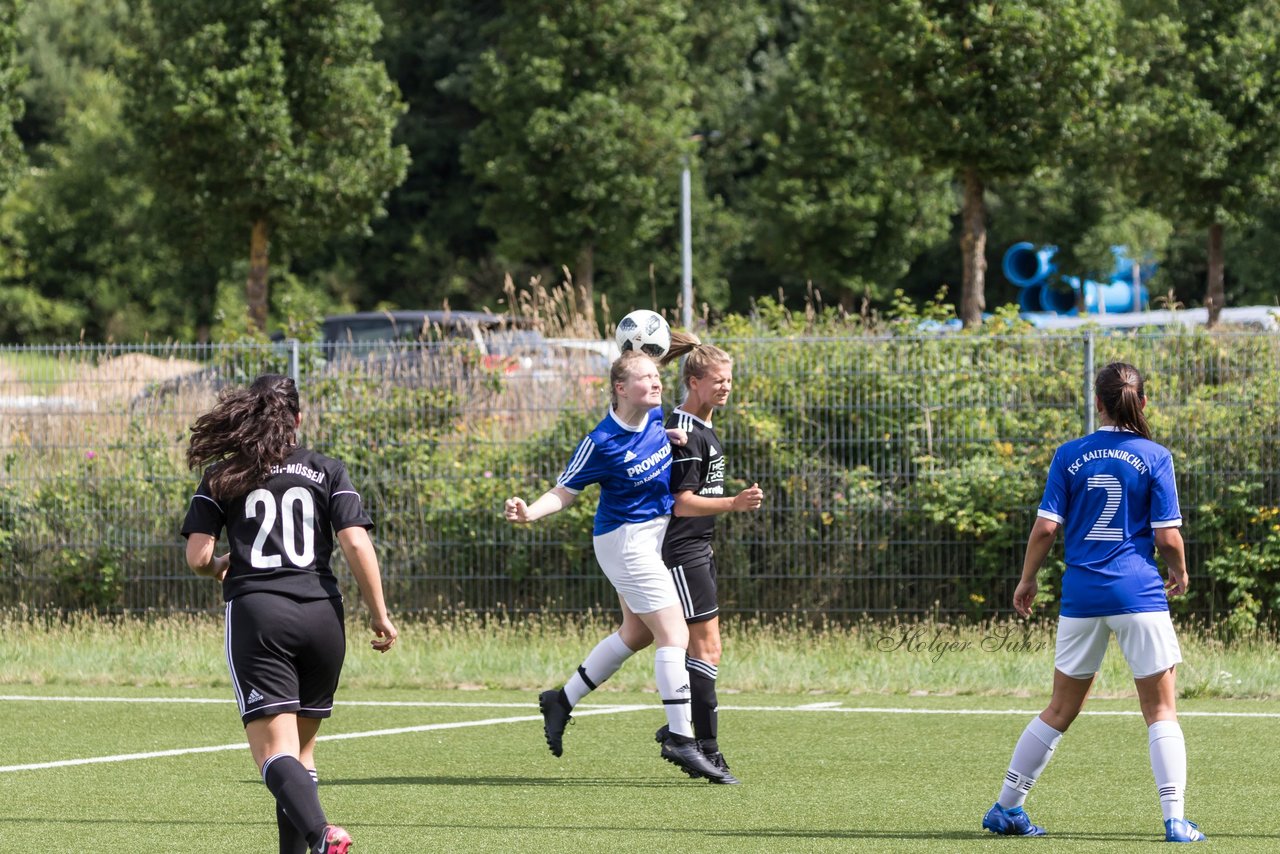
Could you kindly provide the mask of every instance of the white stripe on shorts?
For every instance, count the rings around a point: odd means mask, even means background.
[[[678,565],[671,568],[671,573],[684,615],[686,619],[692,617],[694,607],[683,565]]]
[[[231,611],[234,600],[226,602],[225,611],[225,654],[239,713],[242,717],[245,712],[244,697],[237,678],[232,653]]]

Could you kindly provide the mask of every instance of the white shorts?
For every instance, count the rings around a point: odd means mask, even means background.
[[[662,558],[662,545],[671,516],[662,516],[646,522],[624,524],[612,531],[593,537],[594,551],[600,566],[628,607],[636,614],[648,614],[679,603],[674,581]]]
[[[1142,678],[1159,674],[1182,661],[1180,648],[1168,610],[1093,617],[1060,617],[1056,642],[1055,668],[1069,677],[1083,679],[1093,677],[1100,668],[1112,631],[1116,636],[1119,646],[1135,678]]]

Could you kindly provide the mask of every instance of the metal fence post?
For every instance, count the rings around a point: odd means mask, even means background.
[[[287,342],[289,346],[289,375],[294,382],[296,387],[299,383],[299,340],[295,338],[290,338]]]
[[[1085,332],[1084,341],[1083,401],[1085,434],[1092,433],[1096,428],[1095,422],[1094,389],[1094,377],[1095,343],[1094,330],[1091,329]]]

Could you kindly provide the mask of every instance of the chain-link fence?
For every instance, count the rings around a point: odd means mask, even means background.
[[[523,529],[502,521],[501,500],[514,493],[531,500],[552,484],[576,443],[605,412],[607,359],[574,341],[495,356],[452,342],[351,346],[284,343],[240,346],[77,346],[0,348],[0,605],[133,611],[203,610],[217,606],[218,590],[186,571],[179,528],[198,475],[184,468],[185,430],[223,388],[269,370],[295,375],[304,399],[303,443],[344,460],[372,515],[389,600],[398,612],[444,609],[576,611],[617,606],[612,590],[594,563],[590,540],[591,491],[565,512]],[[717,340],[735,356],[735,392],[716,424],[725,444],[731,487],[760,483],[768,497],[761,512],[721,517],[716,544],[722,603],[730,613],[984,617],[1007,607],[1053,448],[1093,427],[1090,380],[1095,368],[1117,358],[1136,363],[1147,376],[1153,430],[1174,451],[1196,595],[1185,608],[1210,618],[1235,605],[1221,577],[1202,568],[1267,534],[1257,515],[1279,505],[1276,442],[1280,411],[1280,339],[1271,334],[967,335]],[[1044,587],[1052,595],[1057,575],[1051,566]],[[664,375],[670,397],[676,388],[674,369]]]

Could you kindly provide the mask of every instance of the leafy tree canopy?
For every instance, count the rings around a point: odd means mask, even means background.
[[[20,0],[0,0],[0,198],[8,191],[16,179],[25,160],[24,153],[13,124],[23,116],[23,104],[17,92],[24,76],[24,71],[17,58],[18,21],[20,8]]]
[[[488,188],[481,220],[497,232],[499,254],[510,260],[570,266],[589,288],[596,265],[620,282],[639,280],[652,256],[654,237],[677,216],[680,157],[695,129],[685,62],[688,35],[682,3],[671,0],[570,0],[566,2],[511,2],[490,30],[493,45],[472,68],[470,98],[485,118],[464,146],[464,163]]]
[[[847,0],[824,5],[823,28],[843,47],[844,79],[862,92],[878,126],[900,147],[917,154],[936,167],[952,170],[972,167],[985,177],[1022,173],[1053,159],[1081,136],[1090,134],[1097,111],[1106,104],[1119,10],[1112,0],[1018,0],[996,3],[956,3],[943,0],[887,0],[873,4]]]

